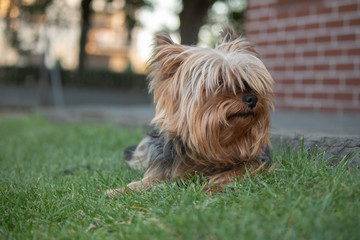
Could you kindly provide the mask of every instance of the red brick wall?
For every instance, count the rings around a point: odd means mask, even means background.
[[[276,106],[280,108],[328,112],[360,112],[360,0],[248,0],[246,29],[247,37],[258,45],[258,51],[276,82],[275,94],[277,99]]]

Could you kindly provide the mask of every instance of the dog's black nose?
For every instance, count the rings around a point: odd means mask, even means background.
[[[254,95],[245,95],[242,99],[242,101],[246,104],[252,109],[255,107],[258,100],[256,96]]]

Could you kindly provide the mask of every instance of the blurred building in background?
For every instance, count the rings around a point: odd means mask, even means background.
[[[278,108],[287,109],[319,111],[324,112],[360,112],[360,1],[356,0],[249,0],[248,5],[246,23],[246,30],[248,38],[256,43],[264,61],[276,82],[276,87],[275,91],[277,99],[276,104]]]
[[[88,54],[87,65],[90,68],[100,68],[105,69],[109,68],[111,70],[119,72],[125,71],[129,63],[129,52],[130,47],[128,41],[128,32],[125,23],[125,15],[122,11],[112,14],[104,11],[93,13],[91,28],[88,33],[88,37],[86,45],[86,53]]]
[[[62,68],[70,70],[76,69],[78,65],[79,44],[80,30],[80,1],[76,0],[72,1],[68,0],[53,0],[47,5],[45,9],[39,9],[37,14],[30,11],[28,15],[21,18],[19,16],[23,10],[15,5],[11,6],[11,0],[2,0],[0,4],[0,14],[3,20],[0,23],[0,51],[7,54],[0,55],[0,65],[28,65],[39,66],[42,64],[44,51],[48,47],[52,57],[61,63]],[[135,72],[143,73],[145,66],[145,61],[138,56],[136,49],[131,49],[131,44],[129,35],[125,20],[125,14],[122,8],[123,0],[113,1],[107,4],[106,1],[94,1],[91,10],[90,28],[87,36],[87,40],[85,48],[87,56],[86,65],[90,68],[107,69],[118,72],[124,72],[130,65]],[[13,48],[8,42],[6,27],[6,17],[9,20],[17,19],[10,24],[10,28],[17,34],[17,40],[21,46]],[[23,48],[28,44],[28,51],[24,54],[16,48]],[[36,1],[28,0],[21,3],[26,6],[26,2],[31,5]],[[10,5],[12,10],[6,15]],[[136,40],[136,33],[134,37]]]

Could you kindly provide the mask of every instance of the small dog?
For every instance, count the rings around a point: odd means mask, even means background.
[[[160,180],[172,180],[193,175],[197,173],[202,174],[212,186],[221,186],[232,183],[235,177],[241,177],[246,170],[252,172],[269,166],[270,160],[269,150],[270,122],[269,108],[273,108],[273,99],[272,88],[274,81],[256,52],[254,44],[243,38],[239,38],[231,28],[227,27],[223,30],[222,42],[214,49],[209,49],[175,44],[167,34],[156,35],[156,49],[149,66],[150,92],[154,93],[154,101],[156,105],[156,114],[152,121],[153,130],[136,146],[125,150],[125,157],[129,166],[133,168],[148,168],[142,180],[128,184],[129,189],[148,189]],[[125,189],[108,190],[108,195],[114,195],[121,194]]]

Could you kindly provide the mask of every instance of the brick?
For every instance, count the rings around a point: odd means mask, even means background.
[[[338,56],[342,55],[342,50],[336,49],[332,50],[325,50],[324,53],[325,56]]]
[[[267,33],[274,33],[278,31],[278,28],[269,28],[268,30],[267,28]]]
[[[278,40],[274,42],[277,44],[275,45],[286,45],[287,43],[287,41],[285,40]]]
[[[263,56],[266,58],[276,58],[277,56],[277,54],[275,53],[270,53],[272,54],[267,54]]]
[[[315,51],[307,51],[309,52],[304,52],[303,55],[305,57],[312,57],[320,55],[319,52]]]
[[[272,69],[274,69],[274,71],[285,71],[286,69],[286,67],[284,66],[276,66]]]
[[[312,68],[313,70],[318,71],[326,71],[330,69],[330,66],[327,64],[316,64],[318,65],[313,65]]]
[[[314,79],[303,79],[302,82],[302,84],[307,85],[315,85],[316,84],[316,80]]]
[[[360,18],[356,18],[358,19],[353,19],[349,21],[349,25],[352,26],[360,26]]]
[[[305,71],[307,68],[307,66],[301,65],[295,65],[293,68],[294,71]]]
[[[284,98],[285,97],[285,93],[283,92],[276,92],[275,94],[276,98]]]
[[[349,79],[345,79],[345,85],[350,86],[350,85],[353,86],[360,86],[360,78],[347,78]]]
[[[316,92],[317,93],[312,93],[311,96],[313,99],[327,99],[329,96],[330,95],[326,93],[322,93]]]
[[[262,41],[264,42],[257,42],[256,45],[258,46],[265,47],[271,44],[267,41]]]
[[[294,92],[292,95],[292,97],[297,98],[305,98],[306,96],[306,94],[302,92]]]
[[[276,17],[276,18],[281,19],[285,19],[290,17],[291,16],[288,11],[282,11],[278,13]]]
[[[354,56],[359,56],[360,54],[360,48],[350,48],[352,49],[348,49],[347,52],[348,55],[352,56],[356,55]]]
[[[355,41],[356,39],[356,34],[352,33],[352,34],[339,35],[337,38],[338,41]]]
[[[283,80],[282,83],[282,84],[287,85],[294,85],[296,83],[295,80],[291,79],[285,79],[287,80]]]
[[[318,2],[322,0],[300,0],[302,1],[298,0],[276,0],[277,4],[281,6],[282,5],[286,6],[287,5],[289,6],[290,4],[290,6],[295,4],[298,3],[311,3],[315,2],[319,1]]]
[[[297,44],[304,44],[308,42],[308,38],[298,38],[294,40],[294,43]]]
[[[273,8],[277,6],[277,2],[275,1],[273,2],[271,2],[267,4],[267,8],[269,9]]]
[[[261,4],[252,1],[248,3],[248,9],[255,10],[263,8],[271,8],[275,6],[275,3]]]
[[[294,31],[299,29],[300,28],[296,25],[292,26],[289,26],[285,27],[285,31]]]
[[[257,19],[260,21],[266,21],[270,20],[269,16],[264,16]]]
[[[318,36],[320,37],[316,37],[315,36],[314,41],[318,43],[321,42],[330,42],[331,40],[331,36]]]
[[[313,24],[308,24],[304,25],[304,27],[306,30],[311,29],[319,28],[319,24],[317,23],[311,23]]]
[[[353,70],[355,66],[353,65],[355,64],[350,63],[348,64],[337,64],[336,66],[336,70]]]
[[[260,5],[251,5],[251,4],[247,7],[247,11],[253,10],[257,10],[262,8],[264,6]]]
[[[296,57],[296,53],[292,52],[286,52],[284,55],[285,58],[292,58]]]
[[[248,33],[246,34],[250,35],[254,34],[258,34],[261,32],[258,30],[251,30],[246,32]]]
[[[332,13],[332,8],[330,7],[322,7],[324,8],[319,8],[316,10],[316,14],[328,14]]]
[[[341,27],[345,25],[345,22],[342,20],[338,20],[340,21],[330,21],[325,23],[325,27],[330,28],[337,27]]]
[[[353,94],[351,93],[335,93],[334,95],[334,99],[341,100],[352,100],[353,98]]]
[[[296,18],[297,17],[308,16],[310,14],[310,10],[308,9],[299,9],[301,10],[297,10],[295,13]]]
[[[340,85],[340,80],[338,79],[323,79],[322,83],[324,84],[322,85]]]
[[[358,4],[352,4],[348,5],[340,6],[338,8],[338,12],[344,12],[357,11],[358,7]]]

